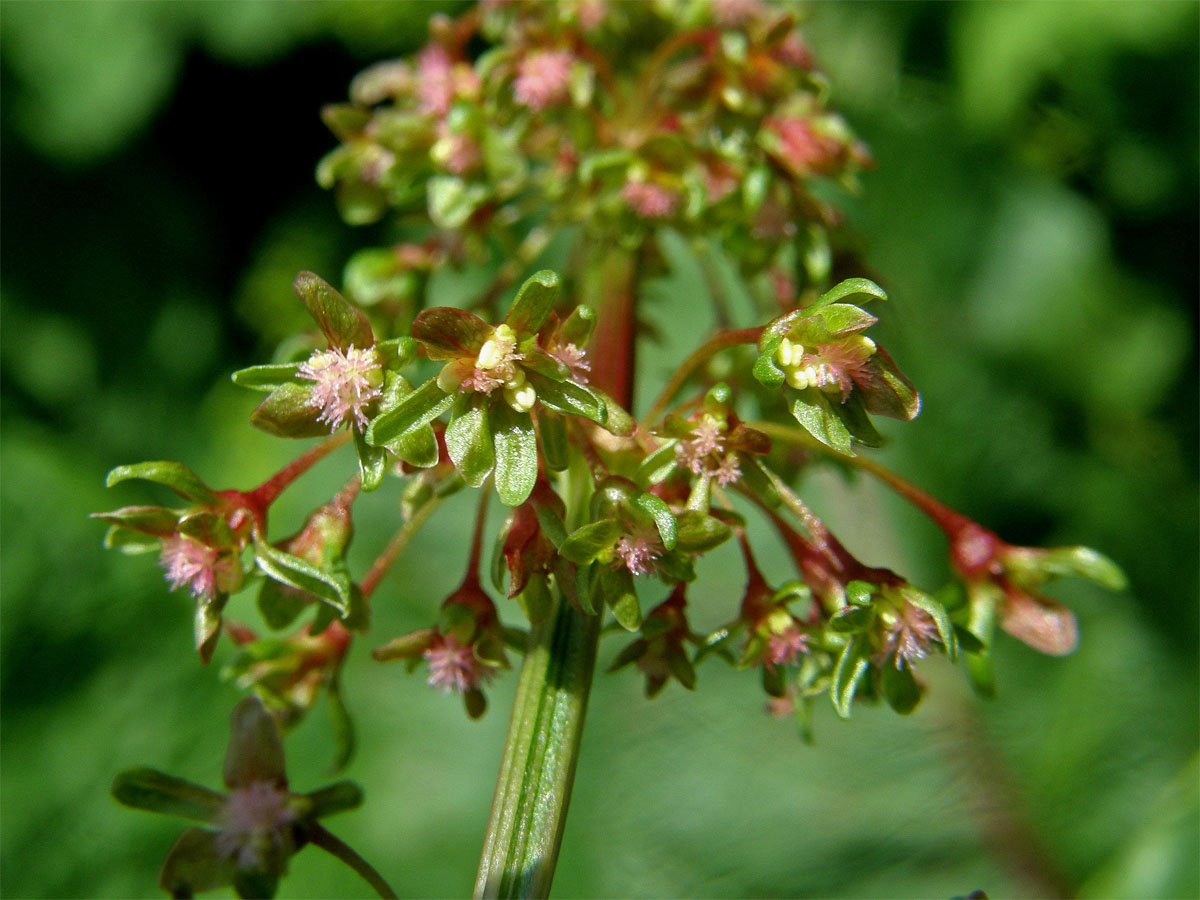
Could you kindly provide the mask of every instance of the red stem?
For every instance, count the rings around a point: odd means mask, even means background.
[[[245,495],[245,499],[259,511],[265,511],[290,484],[323,458],[349,441],[351,434],[348,429],[332,436],[311,448],[259,486]]]

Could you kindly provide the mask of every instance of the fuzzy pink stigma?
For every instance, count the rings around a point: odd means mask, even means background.
[[[765,660],[768,666],[772,668],[779,665],[793,665],[802,653],[807,652],[807,635],[803,634],[793,623],[787,627],[782,633],[772,634],[769,640]]]
[[[894,656],[896,668],[903,668],[905,663],[911,664],[927,655],[932,641],[939,637],[938,629],[932,617],[924,610],[906,601],[896,620],[887,625],[880,653],[885,659]]]
[[[163,540],[159,564],[166,570],[166,579],[170,582],[172,590],[187,587],[194,597],[212,599],[215,593],[215,565],[219,551],[185,535],[177,534]]]
[[[626,568],[634,575],[639,576],[650,573],[653,568],[653,561],[661,555],[647,538],[640,536],[628,535],[620,538],[615,547],[615,552],[621,559]]]
[[[296,812],[288,806],[289,795],[286,791],[266,782],[255,781],[233,790],[227,798],[219,820],[221,828],[216,840],[217,853],[227,858],[236,859],[238,867],[254,868],[264,864],[267,850],[272,849],[277,852],[283,849],[285,842],[285,829],[296,820]]]
[[[630,181],[622,188],[621,197],[625,202],[639,217],[647,219],[657,219],[668,218],[674,215],[679,205],[679,197],[673,191],[651,182],[639,181]]]
[[[359,426],[365,427],[369,422],[363,409],[381,395],[380,389],[371,382],[370,376],[382,369],[375,348],[362,349],[351,347],[344,353],[337,349],[315,352],[298,370],[299,377],[316,382],[311,391],[310,405],[322,411],[316,420],[329,424],[331,432],[336,430],[348,416],[352,416]]]
[[[419,104],[422,112],[440,117],[446,115],[453,101],[455,89],[453,73],[453,64],[445,49],[437,45],[431,45],[421,52],[417,59],[417,89]]]
[[[561,103],[567,99],[569,92],[570,70],[574,57],[569,51],[533,51],[518,64],[517,76],[513,84],[514,99],[519,103],[536,111]]]
[[[492,679],[496,670],[483,664],[477,659],[471,646],[459,644],[453,636],[445,635],[425,650],[423,655],[428,664],[427,684],[445,692],[465,693]]]

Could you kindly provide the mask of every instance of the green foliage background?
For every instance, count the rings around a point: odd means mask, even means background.
[[[813,4],[808,32],[840,105],[880,162],[861,195],[840,202],[893,302],[884,313],[883,339],[925,396],[915,423],[893,428],[881,459],[1017,544],[1087,543],[1110,553],[1132,577],[1119,597],[1070,583],[1057,594],[1079,611],[1084,644],[1073,658],[1046,660],[1006,639],[999,647],[1000,697],[978,702],[949,666],[929,665],[930,698],[910,719],[866,708],[848,725],[821,707],[816,747],[802,746],[790,724],[766,718],[753,679],[707,665],[694,696],[674,686],[648,704],[631,672],[598,679],[555,894],[564,897],[950,896],[983,887],[991,896],[1198,897],[1197,737],[1197,4],[1188,3]],[[2,170],[2,564],[0,890],[8,897],[153,897],[156,867],[179,829],[170,821],[117,808],[106,788],[117,769],[145,763],[216,787],[235,689],[193,658],[188,599],[168,593],[155,566],[104,552],[88,512],[155,497],[104,491],[103,474],[116,463],[177,457],[215,486],[257,484],[296,449],[244,424],[256,398],[231,387],[227,372],[265,358],[273,339],[304,319],[289,282],[304,267],[336,280],[350,251],[379,237],[344,227],[311,178],[317,158],[334,144],[317,117],[366,63],[416,47],[431,3],[154,2],[4,3],[0,43]],[[425,623],[457,578],[469,524],[462,496],[422,534],[378,596],[374,635],[356,646],[344,681],[361,742],[348,774],[367,788],[368,805],[329,824],[379,867],[403,896],[457,896],[470,892],[514,681],[501,683],[483,722],[469,723],[454,701],[367,657],[370,644]],[[856,553],[935,588],[947,574],[935,531],[874,484],[820,471],[802,488]],[[704,322],[688,305],[703,290],[686,262],[655,292],[649,315],[670,338],[650,377],[661,378]],[[368,889],[330,859],[310,850],[298,856],[281,896],[361,896]],[[324,783],[328,724],[316,713],[287,742],[297,790]],[[734,555],[709,561],[699,627],[716,626],[741,593]],[[399,495],[395,484],[359,505],[358,572],[385,540]],[[274,518],[281,535],[340,482],[347,461],[322,463]],[[779,552],[762,562],[776,579],[787,570]]]

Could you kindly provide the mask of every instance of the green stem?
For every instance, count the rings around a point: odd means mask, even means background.
[[[553,877],[569,803],[595,661],[601,616],[583,614],[560,597],[555,615],[534,630],[521,674],[475,888],[475,897],[546,897]]]

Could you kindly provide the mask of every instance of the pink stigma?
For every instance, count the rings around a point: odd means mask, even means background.
[[[220,814],[221,829],[216,839],[216,852],[227,858],[236,858],[239,868],[253,868],[264,864],[264,850],[270,845],[281,851],[285,842],[284,829],[296,820],[296,813],[288,805],[289,793],[267,782],[255,781],[231,791]]]
[[[569,91],[570,68],[574,58],[568,51],[533,51],[518,64],[517,76],[513,84],[514,100],[536,111],[558,104],[567,99]]]
[[[215,593],[215,565],[219,551],[185,535],[177,534],[163,540],[159,564],[166,570],[166,579],[170,582],[172,590],[186,586],[195,597],[212,599]]]
[[[465,693],[494,678],[495,670],[481,663],[475,656],[472,645],[460,645],[454,637],[446,635],[425,650],[423,655],[429,665],[427,684],[445,692]]]
[[[626,203],[639,217],[647,219],[657,219],[668,218],[674,215],[679,205],[679,198],[673,191],[651,182],[631,181],[624,186],[621,192],[621,197]]]
[[[639,576],[651,573],[653,566],[653,561],[658,558],[660,554],[645,537],[627,535],[620,538],[615,547],[615,552],[621,559],[627,569],[634,575]]]
[[[315,352],[298,370],[299,377],[316,382],[311,390],[310,405],[322,411],[316,421],[328,423],[331,431],[336,430],[348,416],[352,416],[359,426],[364,427],[369,423],[363,409],[381,395],[380,389],[371,383],[370,376],[382,369],[375,348],[360,349],[351,346],[345,353],[335,348]]]
[[[768,666],[773,668],[778,665],[791,665],[796,662],[800,654],[807,651],[807,635],[801,633],[793,623],[780,634],[772,634],[769,640],[765,659]]]

